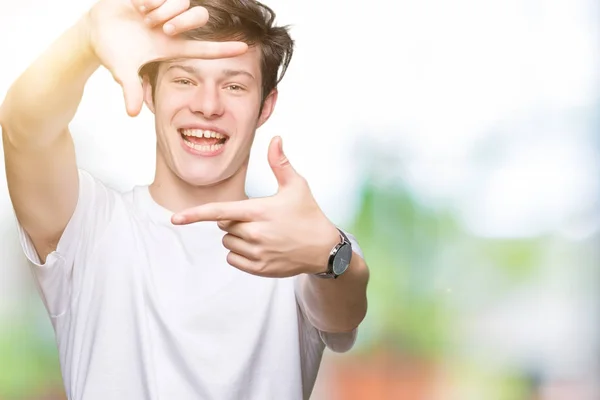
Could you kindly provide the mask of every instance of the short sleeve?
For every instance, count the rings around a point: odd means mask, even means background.
[[[45,263],[41,262],[30,237],[17,219],[17,225],[20,244],[25,255],[30,264],[36,285],[49,315],[53,318],[60,317],[67,309],[72,292],[72,272],[75,261],[79,255],[91,252],[102,221],[106,218],[109,199],[108,189],[88,172],[80,169],[78,173],[79,177],[79,191],[77,205],[57,245],[57,249],[46,256]]]

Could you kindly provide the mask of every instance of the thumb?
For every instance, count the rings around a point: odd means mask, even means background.
[[[283,151],[281,137],[277,136],[271,140],[268,151],[268,158],[269,164],[277,180],[280,188],[290,184],[298,175],[290,163]]]
[[[140,113],[143,103],[143,88],[138,75],[134,73],[121,76],[115,74],[114,77],[115,81],[121,85],[123,92],[127,113],[129,116],[134,117]]]

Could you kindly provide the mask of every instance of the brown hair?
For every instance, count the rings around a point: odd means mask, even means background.
[[[294,43],[289,34],[287,26],[273,26],[276,15],[272,9],[256,0],[190,0],[190,7],[199,6],[205,7],[209,14],[209,20],[203,27],[188,31],[182,34],[186,39],[213,41],[242,41],[251,46],[258,46],[261,51],[262,97],[263,102],[284,76],[290,62],[293,53]],[[154,98],[159,62],[145,65],[140,72],[141,76],[148,75]]]

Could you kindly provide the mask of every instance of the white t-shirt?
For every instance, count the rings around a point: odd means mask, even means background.
[[[336,352],[345,352],[353,346],[357,333],[330,334],[317,331],[305,317],[298,301],[297,278],[274,279],[254,276],[240,271],[226,263],[227,252],[221,241],[224,234],[213,221],[180,226],[170,224],[171,213],[153,201],[147,186],[138,186],[126,193],[120,193],[107,187],[88,173],[80,169],[80,189],[77,207],[55,251],[49,255],[42,266],[28,234],[19,226],[21,243],[32,268],[39,291],[55,331],[66,392],[70,400],[151,400],[308,399],[313,388],[325,346]],[[361,255],[357,242],[351,237],[355,251]]]

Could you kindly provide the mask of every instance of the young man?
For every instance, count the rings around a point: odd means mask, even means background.
[[[278,70],[285,71],[294,47],[286,29],[273,26],[274,14],[266,6],[252,0],[133,0],[100,0],[84,17],[58,39],[11,87],[0,110],[8,185],[18,222],[21,240],[55,330],[66,391],[69,399],[305,399],[310,396],[325,346],[340,353],[351,348],[366,310],[367,267],[357,247],[323,215],[303,178],[296,173],[283,154],[280,137],[272,140],[267,157],[280,186],[276,196],[247,200],[244,189],[249,154],[256,129],[269,119],[277,99]],[[78,107],[86,81],[100,65],[106,67],[123,87],[128,114],[137,116],[144,102],[155,115],[157,142],[156,176],[152,184],[122,194],[112,190],[78,167],[68,126]],[[143,85],[137,77],[142,65]]]

